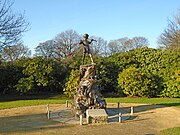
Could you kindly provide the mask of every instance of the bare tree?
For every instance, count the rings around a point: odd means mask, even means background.
[[[48,40],[42,43],[38,43],[40,44],[35,48],[35,56],[41,56],[45,58],[51,58],[55,57],[56,52],[56,48],[55,43],[53,40]]]
[[[93,39],[97,41],[95,43],[94,41],[91,47],[92,49],[91,48],[93,55],[98,55],[107,56],[108,55],[107,52],[108,54],[107,49],[107,41],[102,38],[103,37],[91,36],[90,39]]]
[[[65,58],[71,55],[71,56],[75,55],[78,51],[79,47],[80,47],[78,43],[79,43],[80,37],[79,35],[76,31],[72,30],[66,30],[68,31],[62,32],[56,36],[54,40],[56,49],[56,55],[60,57],[58,58]]]
[[[108,45],[109,51],[111,56],[112,55],[113,55],[117,53],[121,53],[126,52],[132,49],[132,47],[131,40],[129,38],[125,37],[123,38],[118,38],[120,39],[110,41]]]
[[[158,40],[159,47],[158,45],[158,47],[162,49],[169,49],[171,50],[180,49],[180,10],[179,10],[176,16],[175,16],[173,21],[169,20],[168,19],[168,24],[167,28],[164,31],[160,36]]]
[[[31,54],[31,52],[28,47],[24,45],[21,43],[16,45],[11,46],[7,46],[2,49],[2,53],[1,54],[2,58],[0,59],[3,59],[5,61],[14,61],[22,58],[29,57]]]
[[[35,49],[35,56],[42,56],[46,58],[53,58],[57,60],[58,61],[64,61],[62,62],[67,63],[71,62],[72,58],[77,55],[80,51],[80,45],[78,44],[80,39],[80,37],[76,31],[72,30],[68,30],[63,32],[62,32],[55,37],[54,39],[45,41],[45,42],[39,44]]]
[[[11,0],[0,0],[0,50],[4,47],[8,45],[12,45],[17,43],[21,39],[22,33],[28,30],[29,24],[26,20],[24,16],[25,15],[20,13],[18,14],[14,14],[11,9],[13,4],[14,3],[9,1]]]
[[[109,55],[113,55],[120,52],[119,45],[118,41],[116,40],[111,40],[108,44]]]
[[[144,47],[149,45],[148,41],[149,40],[144,37],[135,37],[131,39],[130,39],[126,37],[122,38],[118,38],[120,39],[110,41],[108,45],[110,55],[114,55],[113,54],[126,52],[134,49]]]
[[[127,37],[123,37],[125,38],[121,38],[117,40],[119,48],[119,52],[126,52],[132,49],[132,47],[131,40]]]
[[[131,39],[130,40],[131,44],[130,42],[132,48],[134,49],[138,48],[147,47],[149,44],[148,38],[147,40],[145,37],[135,37]]]

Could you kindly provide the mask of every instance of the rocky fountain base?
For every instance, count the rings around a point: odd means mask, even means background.
[[[96,68],[96,64],[89,64],[87,65],[81,65],[80,68],[80,82],[78,86],[77,85],[77,90],[74,96],[74,99],[72,104],[73,106],[73,110],[76,116],[82,115],[86,116],[86,110],[93,109],[105,109],[106,107],[106,103],[104,99],[100,93],[99,94],[98,88],[98,84],[96,79],[95,78]]]

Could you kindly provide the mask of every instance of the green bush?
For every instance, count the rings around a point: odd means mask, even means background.
[[[33,92],[48,91],[57,91],[62,92],[63,88],[62,89],[64,79],[65,77],[65,73],[66,73],[63,66],[59,63],[55,61],[52,59],[47,59],[40,57],[35,57],[35,58],[27,60],[24,64],[24,69],[23,71],[24,77],[23,77],[19,80],[17,86],[16,84],[17,91],[19,91],[23,93],[25,93],[29,91]]]
[[[180,70],[176,70],[174,73],[174,75],[173,75],[164,83],[165,85],[164,89],[161,93],[160,96],[165,97],[177,97],[175,98],[180,97]]]
[[[154,97],[158,96],[163,97],[180,97],[180,57],[180,52],[175,50],[174,51],[154,49],[146,47],[134,49],[128,52],[117,54],[107,57],[93,57],[97,66],[96,73],[100,92],[105,95],[107,94],[112,95],[120,95],[124,94],[130,96],[141,96]],[[0,92],[3,93],[15,91],[26,92],[50,91],[54,91],[63,92],[63,88],[65,88],[64,94],[71,96],[75,93],[75,88],[78,84],[79,74],[79,67],[82,61],[82,55],[77,56],[72,58],[68,63],[64,60],[58,62],[54,59],[48,59],[40,57],[34,57],[34,58],[15,61],[14,63],[4,62],[1,63],[0,68],[1,77],[0,80]],[[84,63],[90,63],[90,58],[87,56]],[[66,64],[63,64],[64,61]]]
[[[119,74],[118,82],[120,89],[121,87],[123,91],[126,95],[131,96],[138,96],[142,97],[144,96],[148,97],[152,97],[156,96],[159,91],[158,90],[158,86],[153,75],[147,73],[140,69],[134,67],[130,67],[124,70],[123,71],[123,72]]]
[[[100,92],[105,95],[105,94],[110,93],[118,92],[117,91],[117,81],[118,73],[118,69],[117,65],[113,62],[108,60],[108,59],[105,58],[101,58],[97,60],[97,76],[99,88]]]
[[[73,96],[76,91],[76,89],[78,85],[80,80],[79,71],[80,70],[72,70],[69,77],[67,77],[67,80],[65,84],[64,90],[64,94],[68,96],[69,97],[73,97]]]
[[[15,86],[18,82],[19,79],[24,76],[22,72],[23,68],[21,64],[19,62],[13,63],[8,62],[4,62],[1,66],[0,64],[0,75],[1,73],[0,80],[0,93],[7,94],[5,93],[10,93],[14,92],[12,93],[16,92],[16,90]]]

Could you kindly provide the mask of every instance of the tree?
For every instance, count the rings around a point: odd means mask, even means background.
[[[147,47],[149,44],[148,38],[147,40],[145,37],[138,36],[140,37],[135,37],[131,39],[130,38],[130,42],[132,49],[140,48]]]
[[[168,25],[166,29],[164,31],[160,36],[158,40],[159,48],[164,49],[169,49],[171,50],[180,49],[180,9],[177,14],[174,18],[174,20],[168,20]]]
[[[92,53],[97,56],[102,55],[107,57],[108,55],[107,45],[107,41],[102,38],[103,37],[92,36],[89,38],[97,40],[96,41],[95,43],[94,41],[91,47],[92,49]]]
[[[24,77],[23,77],[19,80],[17,86],[16,84],[17,91],[19,91],[23,93],[25,93],[29,91],[35,92],[42,91],[57,91],[62,92],[62,87],[65,76],[66,73],[64,69],[65,69],[59,62],[55,61],[52,59],[47,59],[40,57],[36,57],[32,59],[30,59],[24,63],[24,69],[23,71]]]
[[[117,84],[118,70],[117,65],[113,62],[112,62],[107,58],[102,57],[102,58],[97,60],[97,76],[99,87],[100,92],[105,95],[106,94],[114,92],[118,92],[116,91],[117,89]]]
[[[144,37],[142,37],[138,36],[140,37],[135,37],[131,39],[130,39],[126,37],[117,39],[118,40],[113,40],[109,42],[108,47],[109,47],[110,55],[115,55],[113,54],[127,52],[134,49],[138,48],[147,47],[149,45],[148,41],[149,40]]]
[[[23,77],[24,76],[22,72],[23,69],[22,64],[23,62],[24,64],[24,60],[20,61],[18,61],[11,63],[7,62],[3,62],[0,66],[0,75],[1,73],[0,82],[0,93],[3,94],[8,94],[17,92],[15,87],[17,84],[19,79]]]
[[[68,57],[69,56],[73,56],[78,52],[79,48],[80,47],[78,43],[79,43],[80,37],[78,33],[76,31],[72,30],[68,30],[64,32],[62,32],[56,36],[54,40],[56,48],[56,55],[60,57],[59,58],[63,59],[64,58]]]
[[[24,45],[21,43],[13,46],[7,46],[3,48],[2,53],[2,59],[6,61],[11,61],[11,62],[19,59],[29,57],[31,54],[31,52],[28,47]]]
[[[42,43],[38,43],[40,44],[35,48],[35,53],[36,51],[35,56],[41,56],[45,58],[51,58],[55,57],[56,51],[55,42],[52,40],[48,40]]]
[[[117,40],[119,47],[120,50],[118,51],[122,52],[126,52],[130,50],[132,50],[132,46],[131,41],[129,38],[125,37],[123,38],[121,38]]]
[[[48,40],[42,43],[41,43],[36,47],[35,52],[35,56],[41,56],[45,58],[53,58],[64,63],[69,65],[72,61],[72,59],[76,56],[80,54],[82,54],[81,49],[78,43],[79,43],[80,37],[76,31],[72,30],[69,30],[62,32],[55,37],[54,39]]]
[[[0,0],[0,50],[4,47],[10,45],[16,44],[21,38],[23,32],[27,31],[29,24],[26,20],[24,16],[25,15],[20,13],[18,14],[14,14],[11,9],[13,4],[13,2],[11,2],[8,0]]]
[[[113,55],[120,52],[119,45],[118,46],[118,41],[116,40],[111,40],[108,44],[109,55]]]

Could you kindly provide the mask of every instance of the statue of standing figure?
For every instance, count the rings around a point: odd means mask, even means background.
[[[88,34],[84,34],[83,36],[83,40],[79,40],[81,41],[78,43],[83,45],[83,54],[82,65],[84,65],[84,62],[86,54],[87,52],[89,54],[92,64],[94,63],[92,56],[92,54],[90,49],[90,45],[93,41],[97,41],[93,39],[89,40],[88,39],[89,35]]]
[[[98,89],[98,79],[97,81],[95,76],[96,72],[96,65],[93,60],[90,48],[90,44],[94,41],[97,41],[93,39],[89,40],[88,38],[89,36],[88,34],[84,34],[83,36],[84,38],[78,43],[81,45],[83,45],[84,52],[83,53],[82,65],[80,65],[80,81],[77,87],[76,86],[76,91],[74,95],[74,99],[72,103],[73,107],[73,110],[76,116],[79,116],[80,114],[84,114],[84,117],[87,109],[105,109],[106,107],[106,102],[100,93]],[[93,64],[88,64],[84,65],[84,61],[85,59],[86,53],[88,53],[91,59],[91,63]]]

